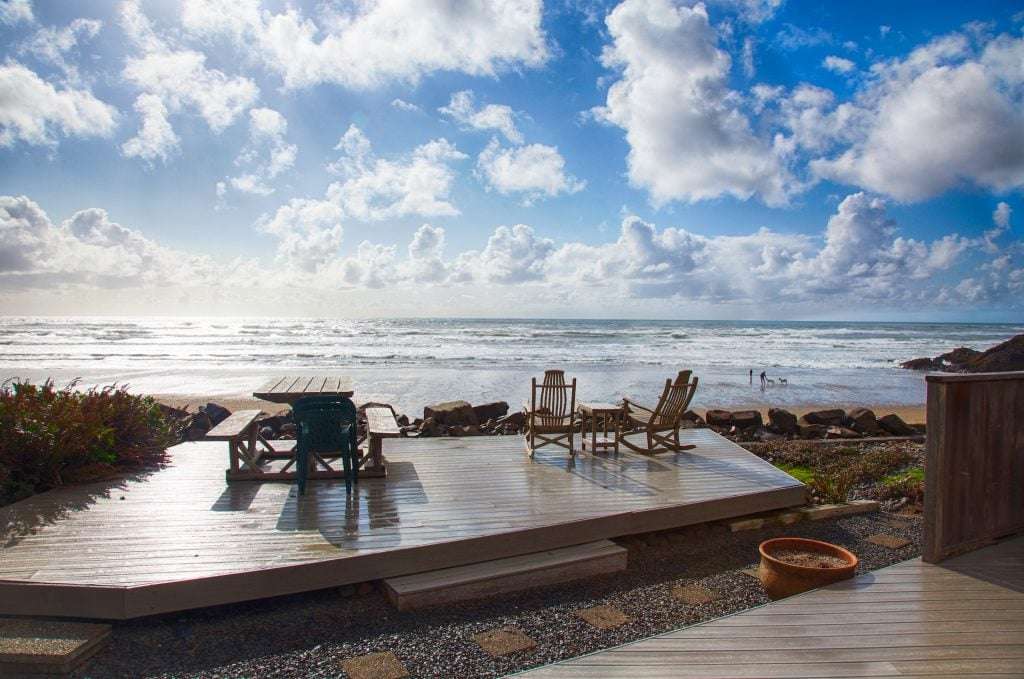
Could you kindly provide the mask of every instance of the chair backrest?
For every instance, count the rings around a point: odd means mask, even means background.
[[[652,416],[652,422],[659,425],[666,425],[675,426],[686,411],[694,395],[698,384],[698,379],[695,375],[690,382],[692,371],[685,370],[679,372],[674,381],[670,379],[666,380],[665,387]]]
[[[297,435],[305,448],[311,452],[331,452],[342,450],[347,445],[354,445],[357,416],[357,411],[351,400],[341,397],[305,397],[293,403],[293,417],[296,423]],[[348,429],[344,425],[352,425]]]
[[[534,377],[531,382],[532,396],[531,409],[542,424],[546,419],[554,422],[572,414],[575,410],[576,378],[572,379],[571,383],[566,385],[564,371],[560,370],[546,370],[544,376],[543,381],[540,385]]]

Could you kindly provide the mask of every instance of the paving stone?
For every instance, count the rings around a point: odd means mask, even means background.
[[[866,513],[877,511],[881,507],[877,501],[869,500],[855,500],[848,503],[840,504],[820,505],[802,508],[797,510],[810,520],[821,520]]]
[[[70,672],[99,650],[108,641],[111,628],[108,624],[98,624],[42,620],[23,618],[0,618],[0,676],[11,676],[35,674],[62,674]]]
[[[910,541],[905,538],[882,533],[879,533],[866,538],[867,541],[880,546],[895,550],[909,545]]]
[[[779,513],[776,517],[777,522],[782,525],[792,525],[801,521],[804,517],[804,515],[796,511],[786,512]]]
[[[909,528],[911,524],[902,521],[894,520],[888,520],[882,523],[894,529],[899,530],[905,530]]]
[[[762,518],[749,518],[730,522],[729,527],[732,532],[761,529],[766,521]]]
[[[715,600],[719,598],[718,593],[706,588],[694,585],[689,585],[685,586],[675,586],[672,591],[672,597],[691,605],[701,605]]]
[[[530,649],[536,647],[536,642],[515,628],[505,628],[480,633],[473,635],[472,639],[487,653],[493,657],[498,657],[519,651]]]
[[[594,627],[603,630],[612,629],[633,621],[632,619],[617,608],[607,605],[601,605],[575,611],[576,615]]]
[[[758,580],[760,580],[759,571],[759,566],[748,568],[741,571],[742,573]]]
[[[400,679],[410,675],[404,666],[392,652],[377,652],[349,659],[342,663],[342,668],[351,679]]]

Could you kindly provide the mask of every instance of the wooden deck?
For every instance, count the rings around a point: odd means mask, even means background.
[[[709,430],[687,430],[683,437],[698,447],[687,453],[650,458],[627,453],[579,455],[572,466],[565,451],[544,448],[530,461],[519,436],[387,440],[388,479],[362,479],[352,496],[346,496],[344,482],[312,481],[302,499],[288,483],[224,482],[227,456],[223,443],[187,443],[172,448],[170,466],[142,478],[56,490],[0,509],[0,614],[58,615],[118,619],[330,587],[541,551],[622,535],[726,518],[803,503],[802,484]]]
[[[731,616],[520,674],[525,679],[615,678],[766,677],[1024,677],[1024,538],[1017,538],[933,565],[914,559],[818,590]]]

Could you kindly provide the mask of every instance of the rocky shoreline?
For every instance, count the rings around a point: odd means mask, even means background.
[[[982,352],[968,347],[959,347],[933,358],[925,357],[917,358],[901,363],[903,369],[969,373],[1018,371],[1024,370],[1024,333]]]
[[[786,440],[820,440],[839,439],[850,440],[881,437],[921,437],[925,432],[925,424],[909,424],[894,412],[879,416],[870,408],[857,407],[849,409],[834,408],[809,411],[800,416],[784,408],[768,408],[766,419],[759,410],[740,410],[708,409],[703,417],[692,409],[684,414],[682,426],[686,428],[708,428],[734,441],[763,442]],[[394,413],[403,437],[415,438],[496,435],[520,435],[524,433],[526,418],[522,411],[511,411],[508,402],[500,401],[474,405],[462,399],[424,406],[422,417],[412,418],[396,411],[390,404],[373,402],[362,404],[358,409],[359,435],[365,434],[365,410],[370,407],[387,407]],[[201,440],[207,432],[231,414],[227,408],[212,402],[199,407],[196,412],[164,406],[165,413],[177,423],[181,441]],[[260,435],[267,439],[291,439],[295,437],[295,426],[289,409],[268,416],[259,421]]]

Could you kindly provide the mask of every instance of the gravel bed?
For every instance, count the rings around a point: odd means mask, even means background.
[[[724,525],[709,524],[627,538],[618,541],[629,548],[629,569],[622,573],[421,612],[397,612],[375,586],[348,587],[116,623],[110,644],[77,676],[101,677],[342,677],[341,661],[370,652],[392,651],[414,677],[494,677],[587,653],[768,603],[760,582],[742,571],[758,563],[757,545],[763,540],[784,535],[820,539],[843,545],[860,556],[860,571],[875,569],[920,555],[922,529],[920,516],[878,513],[732,534]],[[537,647],[498,658],[489,657],[470,638],[476,633],[506,626],[517,628],[537,642]],[[612,630],[598,630],[574,615],[575,610],[603,604],[616,607],[633,620]],[[693,606],[671,597],[675,585],[697,585],[718,592],[719,599]],[[865,537],[882,532],[907,538],[911,544],[894,551],[865,541]]]

